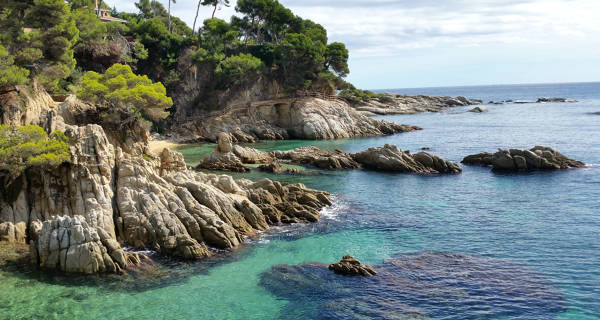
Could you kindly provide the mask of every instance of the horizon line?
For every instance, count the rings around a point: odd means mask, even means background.
[[[538,82],[530,83],[520,83],[498,84],[484,84],[478,85],[474,84],[470,85],[456,85],[436,86],[414,87],[391,88],[379,89],[368,89],[366,90],[375,91],[395,90],[404,89],[426,89],[449,88],[455,88],[478,87],[483,87],[506,86],[511,86],[534,85],[550,85],[573,84],[591,84],[600,83],[600,79],[599,81],[584,81],[562,82],[551,82],[543,83],[545,82],[536,83]]]

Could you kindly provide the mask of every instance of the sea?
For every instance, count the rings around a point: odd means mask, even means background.
[[[536,100],[541,97],[560,97],[576,99],[576,103],[486,104],[487,113],[469,113],[469,107],[455,107],[444,112],[377,117],[393,122],[420,126],[424,130],[383,137],[328,141],[306,141],[300,140],[260,142],[252,146],[264,150],[282,150],[310,145],[353,152],[390,143],[413,153],[429,147],[429,152],[456,163],[469,154],[495,151],[501,148],[531,148],[537,145],[549,146],[572,158],[585,162],[589,167],[555,172],[499,173],[483,167],[463,166],[463,173],[456,175],[420,175],[357,171],[320,172],[316,175],[273,175],[255,171],[234,177],[256,179],[269,178],[285,182],[303,183],[309,187],[326,190],[334,195],[334,206],[324,209],[319,223],[273,227],[233,252],[225,252],[208,261],[189,263],[165,260],[161,269],[152,276],[92,277],[68,276],[9,266],[0,270],[0,319],[581,319],[600,319],[600,114],[600,83],[569,83],[397,89],[381,91],[412,95],[423,94],[467,97],[489,101],[516,100]],[[337,262],[347,253],[380,271],[372,278],[338,277],[326,269],[326,264]],[[208,144],[179,148],[191,166],[215,146]]]

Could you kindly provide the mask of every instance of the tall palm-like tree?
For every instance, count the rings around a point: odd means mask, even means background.
[[[171,2],[175,4],[176,4],[176,0],[168,0],[168,28],[169,32],[172,32],[171,25],[171,13],[170,15],[171,9]]]

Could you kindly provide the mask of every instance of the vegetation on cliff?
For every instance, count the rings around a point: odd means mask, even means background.
[[[47,167],[56,166],[66,162],[70,161],[70,157],[68,139],[62,131],[55,131],[48,135],[43,128],[33,125],[29,125],[18,127],[13,127],[4,125],[0,125],[0,176],[4,176],[13,177],[17,176],[26,169],[32,167]]]
[[[129,114],[135,114],[152,121],[158,121],[167,117],[169,113],[165,110],[172,106],[173,102],[171,98],[167,97],[165,87],[160,83],[154,83],[145,75],[140,76],[133,73],[131,68],[128,65],[116,64],[111,67],[103,74],[99,74],[93,71],[86,72],[81,81],[81,88],[77,95],[80,98],[101,105],[111,107],[106,115],[113,113],[117,110]]]
[[[203,99],[209,100],[231,86],[247,83],[261,76],[270,81],[276,81],[292,95],[298,89],[303,89],[333,92],[346,86],[342,78],[348,74],[348,51],[343,43],[329,43],[326,30],[315,22],[298,17],[276,0],[238,0],[235,8],[238,14],[227,21],[215,18],[214,14],[219,6],[229,5],[229,1],[199,0],[198,6],[214,6],[213,16],[205,20],[198,30],[191,29],[180,19],[170,16],[169,11],[159,1],[141,0],[136,3],[139,13],[125,13],[112,10],[110,15],[126,20],[127,23],[112,22],[104,23],[98,17],[92,0],[5,0],[0,11],[0,26],[4,32],[0,36],[0,86],[5,87],[26,83],[35,78],[51,93],[75,92],[83,80],[90,80],[89,71],[103,73],[116,64],[128,65],[136,73],[163,84],[169,94],[183,82],[182,70],[178,66],[186,59],[189,68],[197,69],[204,94]]]

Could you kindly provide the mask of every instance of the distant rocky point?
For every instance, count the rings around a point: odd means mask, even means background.
[[[469,110],[469,112],[478,113],[484,113],[490,111],[487,108],[478,106],[479,107],[472,108],[474,109]]]
[[[502,149],[495,153],[482,153],[468,156],[463,159],[462,163],[469,165],[491,166],[494,170],[507,171],[525,171],[548,170],[555,170],[573,168],[581,168],[586,167],[584,163],[579,161],[573,160],[550,148],[541,146],[537,146],[529,150],[521,150],[517,149],[503,150]]]
[[[498,105],[503,104],[522,104],[543,103],[574,103],[578,102],[577,100],[566,98],[552,98],[542,97],[535,100],[513,100],[493,101],[489,101],[488,104],[494,104]]]
[[[441,96],[429,96],[425,95],[411,96],[396,94],[386,94],[380,97],[364,100],[349,101],[351,107],[363,114],[368,116],[379,115],[404,114],[412,114],[428,112],[440,112],[451,107],[459,107],[482,104],[482,100],[472,99],[468,99],[461,96],[457,97]]]

